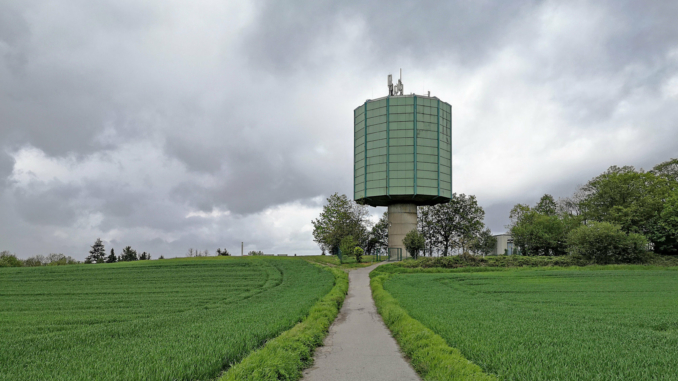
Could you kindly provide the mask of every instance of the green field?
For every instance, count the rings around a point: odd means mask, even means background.
[[[228,366],[303,319],[312,305],[332,288],[335,279],[331,273],[302,260],[289,258],[225,258],[221,257],[147,261],[127,263],[27,268],[0,268],[0,380],[203,380],[215,378]]]
[[[356,261],[355,257],[351,257],[345,256],[341,262],[337,256],[333,255],[317,255],[313,256],[305,256],[301,258],[314,263],[347,269],[351,269],[370,266],[371,265],[378,261],[384,261],[386,257],[383,255],[379,257],[372,255],[363,255],[360,264]]]
[[[394,296],[410,315],[444,338],[451,347],[458,348],[466,358],[481,366],[485,372],[496,375],[503,380],[678,380],[678,272],[676,268],[660,269],[636,269],[627,266],[620,269],[574,270],[519,270],[466,273],[432,273],[396,274],[385,282],[385,289]]]

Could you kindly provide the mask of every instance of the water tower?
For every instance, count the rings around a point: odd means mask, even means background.
[[[417,205],[432,205],[449,202],[452,192],[451,146],[452,108],[450,104],[429,95],[403,94],[402,70],[397,84],[393,84],[392,76],[388,75],[389,96],[366,101],[354,110],[354,198],[357,203],[373,206],[387,206],[389,227],[388,244],[390,257],[409,257],[402,243],[405,234],[417,227]]]

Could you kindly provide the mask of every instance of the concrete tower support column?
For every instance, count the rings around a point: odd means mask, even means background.
[[[403,240],[406,234],[417,228],[417,208],[416,204],[411,204],[400,203],[396,204],[388,205],[388,220],[389,224],[388,229],[388,248],[401,248],[402,252],[403,258],[410,257],[403,244]]]

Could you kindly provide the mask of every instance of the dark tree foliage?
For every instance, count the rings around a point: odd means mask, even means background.
[[[420,252],[424,249],[425,245],[425,240],[423,236],[418,230],[414,229],[407,233],[403,239],[403,244],[410,255],[414,258],[418,258]]]
[[[319,218],[312,221],[314,241],[324,250],[336,255],[343,238],[350,235],[362,246],[366,246],[368,238],[368,228],[369,222],[367,219],[368,211],[366,206],[360,205],[349,199],[346,195],[335,193],[327,199],[328,204],[324,206]]]
[[[135,261],[139,259],[137,255],[137,252],[130,247],[132,246],[126,246],[123,250],[120,256],[119,261]]]
[[[647,237],[654,247],[654,251],[660,254],[678,254],[678,246],[675,241],[676,231],[666,219],[670,214],[670,200],[678,193],[678,182],[670,176],[673,164],[667,162],[657,166],[659,170],[645,172],[629,166],[623,167],[610,167],[607,171],[588,182],[584,187],[587,192],[587,198],[582,202],[585,221],[608,222],[619,225],[625,233],[638,233]]]
[[[219,248],[216,250],[217,256],[231,256],[227,249],[223,249]]]
[[[561,199],[555,204],[551,195],[545,195],[533,209],[525,205],[517,204],[510,213],[511,223],[509,227],[515,243],[526,255],[559,255],[567,252],[566,236],[579,226],[605,222],[617,227],[628,236],[639,234],[647,238],[650,243],[648,247],[658,254],[671,255],[678,255],[678,159],[672,159],[655,166],[651,171],[637,170],[631,166],[612,166],[608,170],[579,187],[573,196]]]
[[[484,228],[486,229],[482,230],[472,245],[472,249],[475,253],[480,254],[484,256],[490,254],[494,249],[498,240],[493,236],[491,230],[488,228]]]
[[[342,257],[348,257],[354,255],[355,251],[355,249],[358,245],[358,243],[352,235],[348,235],[348,236],[343,237],[342,241],[341,239],[339,250],[341,251]]]
[[[545,194],[540,200],[535,207],[535,211],[543,215],[552,216],[556,215],[558,206],[557,206],[556,202],[553,197],[549,194]]]
[[[100,238],[97,239],[89,252],[90,255],[87,257],[85,263],[103,263],[105,260],[105,249],[103,244]]]
[[[453,249],[459,249],[464,252],[468,251],[475,237],[481,232],[484,227],[483,221],[485,213],[483,209],[478,204],[474,195],[458,194],[454,193],[451,198],[450,202],[429,207],[429,211],[430,228],[434,239],[435,245],[439,247],[443,256],[449,255]]]
[[[430,206],[422,206],[418,208],[418,229],[424,238],[425,242],[425,246],[423,250],[423,255],[432,256],[440,241],[436,235],[433,223],[433,211]]]
[[[365,252],[369,255],[385,250],[388,246],[388,215],[386,211],[379,220],[370,230],[366,248]]]
[[[674,182],[678,182],[678,159],[675,158],[659,164],[655,166],[651,172],[659,176],[662,176]]]
[[[116,256],[113,248],[111,248],[110,255],[107,257],[106,262],[107,263],[113,263],[117,262],[117,258]]]
[[[17,258],[15,254],[13,254],[8,251],[4,251],[0,252],[0,267],[22,267],[23,265],[22,261]]]
[[[580,217],[572,216],[568,214],[550,215],[540,213],[536,208],[532,209],[528,206],[517,204],[511,212],[512,225],[509,225],[511,235],[515,244],[524,255],[538,256],[566,255],[567,245],[566,241],[568,233],[580,225]]]
[[[621,230],[619,226],[605,222],[593,222],[588,225],[583,225],[570,232],[568,236],[568,249],[570,253],[601,264],[616,263],[633,263],[642,262],[645,257],[647,249],[647,239],[642,235],[634,233],[627,234]]]

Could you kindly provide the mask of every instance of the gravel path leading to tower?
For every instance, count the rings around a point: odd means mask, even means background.
[[[304,372],[303,381],[353,381],[357,380],[384,381],[397,381],[420,380],[420,378],[404,358],[395,340],[377,312],[371,293],[369,282],[369,272],[380,264],[376,264],[369,267],[353,270],[349,274],[349,287],[348,294],[337,318],[331,326],[323,347],[318,348],[315,353],[314,366]]]

